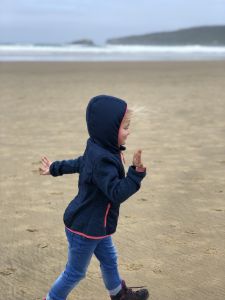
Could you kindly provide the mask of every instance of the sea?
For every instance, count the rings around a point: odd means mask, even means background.
[[[152,46],[134,45],[130,46],[126,45],[109,45],[95,46],[73,45],[64,44],[60,45],[45,45],[23,44],[0,44],[0,61],[69,61],[190,61],[225,60],[225,46],[203,46],[199,45],[181,46]]]

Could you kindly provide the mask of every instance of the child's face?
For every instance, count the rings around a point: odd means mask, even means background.
[[[129,131],[130,119],[126,117],[126,114],[121,124],[119,131],[119,136],[118,141],[119,139],[119,145],[122,145],[126,143],[126,140],[128,136],[130,133]]]

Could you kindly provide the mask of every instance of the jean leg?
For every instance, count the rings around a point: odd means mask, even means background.
[[[118,271],[117,258],[117,252],[112,240],[111,236],[101,240],[101,241],[96,248],[94,252],[95,255],[99,261],[103,279],[106,288],[110,291],[111,291],[117,288],[121,285],[121,279]]]
[[[52,300],[65,300],[74,287],[84,278],[89,264],[92,256],[97,245],[97,243],[95,240],[91,240],[81,236],[73,233],[66,229],[66,231],[68,242],[68,261],[65,269],[56,280],[49,292],[48,297]]]

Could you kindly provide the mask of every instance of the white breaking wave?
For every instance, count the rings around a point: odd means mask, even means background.
[[[116,45],[94,46],[70,45],[31,45],[33,44],[25,45],[20,45],[0,45],[0,60],[68,60],[80,61],[85,60],[136,60],[155,60],[198,59],[225,59],[225,47],[202,46],[198,45],[182,46],[148,46],[136,45],[132,46]]]
[[[51,53],[53,52],[58,53],[62,53],[66,52],[71,53],[127,53],[131,53],[162,52],[169,52],[192,53],[197,52],[210,53],[225,53],[225,47],[199,46],[201,45],[187,46],[151,46],[133,45],[135,46],[117,45],[95,46],[70,45],[54,46],[47,46],[49,45],[43,46],[35,45],[29,44],[31,45],[0,45],[0,52],[37,52],[44,53],[42,52]]]

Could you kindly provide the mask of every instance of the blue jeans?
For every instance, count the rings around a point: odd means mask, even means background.
[[[92,256],[94,253],[100,263],[100,266],[103,279],[106,289],[112,291],[120,287],[121,283],[121,278],[120,278],[117,266],[117,255],[115,247],[112,241],[111,236],[96,240],[87,238],[79,235],[72,232],[65,228],[68,241],[68,261],[66,265],[65,269],[56,280],[48,293],[47,300],[65,300],[74,287],[84,278],[89,264]]]

